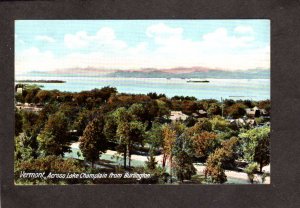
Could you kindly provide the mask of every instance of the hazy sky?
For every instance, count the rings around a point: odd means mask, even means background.
[[[230,70],[240,70],[260,68],[270,68],[270,22],[266,20],[79,20],[54,20],[16,20],[15,25],[15,66],[17,74],[32,71],[48,71],[60,69],[83,68],[91,67],[102,69],[127,69],[187,67],[200,66]]]

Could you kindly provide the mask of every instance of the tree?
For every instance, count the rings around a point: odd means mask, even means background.
[[[20,178],[20,173],[21,171],[30,172],[41,173],[45,172],[45,176],[48,176],[49,172],[58,174],[63,173],[63,174],[68,173],[81,173],[85,170],[84,169],[79,162],[74,159],[68,158],[69,159],[64,159],[60,157],[56,156],[45,156],[47,157],[42,157],[35,159],[24,161],[17,161],[15,165],[15,176],[17,183],[22,183],[25,179],[25,181],[29,179],[26,179]],[[51,178],[43,179],[38,178],[36,179],[30,179],[29,183],[37,184],[35,183],[41,181],[45,180],[46,183],[60,183],[64,180],[64,183],[71,183],[69,184],[79,183],[79,179],[61,179],[55,178],[49,179]]]
[[[271,108],[271,101],[269,100],[263,100],[265,101],[260,101],[258,104],[258,106],[260,109],[264,109],[268,112],[270,112]]]
[[[214,116],[213,118],[208,121],[210,122],[212,126],[212,130],[217,133],[222,132],[229,131],[230,129],[229,130],[230,123],[226,120],[220,116]]]
[[[144,105],[136,103],[132,105],[131,105],[128,110],[128,113],[134,116],[136,120],[143,121],[147,120],[145,119],[146,115],[145,117],[146,111],[145,113],[146,109],[142,106]]]
[[[126,162],[128,150],[129,136],[129,131],[130,125],[129,127],[129,122],[124,121],[120,121],[117,128],[116,135],[118,139],[118,147],[117,151],[120,152],[122,151],[123,152],[124,168],[125,170],[126,168]]]
[[[245,100],[240,102],[244,103],[243,104],[249,108],[250,108],[254,107],[253,102],[250,100]]]
[[[116,129],[116,137],[118,144],[117,151],[119,152],[123,152],[124,168],[126,168],[126,162],[128,150],[129,140],[129,131],[130,125],[129,123],[132,119],[132,115],[131,115],[128,113],[126,108],[122,107],[120,107],[113,112],[113,116],[117,126]]]
[[[59,112],[58,112],[48,117],[49,118],[44,129],[38,137],[38,141],[40,145],[40,147],[39,148],[44,155],[54,155],[59,156],[59,155],[63,156],[65,152],[69,151],[70,147],[68,146],[69,142],[67,135],[67,132],[68,122],[66,118],[63,113]]]
[[[235,165],[235,161],[238,157],[239,156],[238,153],[239,139],[236,137],[232,137],[228,140],[226,140],[221,143],[223,152],[224,153],[223,157],[224,157],[222,161],[222,167],[225,168],[233,168]]]
[[[176,134],[175,130],[174,130],[168,125],[164,125],[163,128],[163,138],[164,144],[163,146],[164,152],[167,156],[171,156],[172,154],[172,149],[176,139]]]
[[[82,92],[78,93],[77,92],[74,96],[75,103],[77,103],[77,105],[82,106],[84,106],[86,102],[87,97],[88,97],[86,93]]]
[[[207,166],[205,170],[205,177],[210,176],[212,182],[217,183],[223,183],[227,181],[227,178],[225,174],[225,168],[234,166],[234,162],[238,155],[236,153],[237,146],[239,141],[237,137],[232,137],[231,139],[223,141],[222,143],[222,147],[221,148],[217,148],[212,154],[210,154],[206,162]]]
[[[41,125],[47,122],[49,116],[56,113],[59,109],[57,104],[46,104],[39,113],[38,115],[38,119],[37,123],[39,123]]]
[[[90,120],[90,111],[89,111],[85,109],[81,110],[83,111],[80,111],[77,117],[74,122],[73,127],[73,129],[76,129],[78,135],[82,135],[84,131]]]
[[[131,165],[131,158],[132,152],[135,148],[136,146],[141,145],[142,145],[145,137],[145,126],[142,122],[138,121],[131,121],[129,124],[129,135],[127,143],[128,145],[129,166],[130,169]]]
[[[218,141],[216,140],[217,136],[217,134],[213,132],[212,131],[212,124],[209,119],[205,118],[198,119],[198,122],[193,126],[187,129],[186,130],[185,135],[191,139],[193,147],[193,152],[192,154],[197,157],[202,159],[206,159],[210,153],[214,151],[218,144]]]
[[[236,103],[234,100],[230,99],[226,99],[223,101],[225,108],[227,108],[231,106]]]
[[[147,132],[146,142],[150,145],[150,155],[153,155],[155,151],[158,151],[160,147],[163,147],[163,136],[162,125],[159,123],[155,122],[152,124],[152,128]]]
[[[107,149],[107,142],[103,132],[104,125],[104,121],[103,117],[99,117],[89,122],[84,131],[82,136],[79,141],[80,141],[80,149],[83,155],[87,161],[91,161],[92,165],[93,168],[94,166],[94,162],[98,160],[101,153],[104,153]]]
[[[112,142],[116,142],[117,141],[116,134],[117,128],[118,126],[113,113],[110,113],[105,116],[105,122],[104,131],[105,137],[106,137],[108,141]]]
[[[37,103],[39,101],[37,97],[36,98],[37,93],[41,90],[40,89],[38,85],[26,85],[24,92],[23,90],[23,95],[25,98],[25,102],[30,103]]]
[[[258,168],[258,164],[256,163],[250,163],[244,170],[245,173],[247,173],[250,183],[252,184],[254,183],[254,179],[255,175],[254,175]]]
[[[155,92],[151,92],[146,95],[148,96],[152,99],[158,99],[164,97],[165,99],[166,95],[164,94],[158,94]]]
[[[182,122],[178,121],[174,122],[173,121],[170,125],[170,127],[174,130],[176,134],[176,138],[180,136],[185,132],[186,128],[186,127]]]
[[[197,119],[191,116],[189,116],[184,122],[184,123],[187,127],[191,127],[195,125],[197,121]]]
[[[158,162],[156,161],[155,157],[151,154],[148,158],[147,156],[148,161],[145,162],[148,169],[153,170],[155,169]]]
[[[100,89],[100,97],[106,102],[107,102],[110,96],[117,93],[117,89],[114,87],[107,86]]]
[[[194,166],[193,165],[193,161],[191,157],[184,151],[180,151],[175,157],[175,159],[174,164],[175,162],[174,168],[176,172],[177,177],[182,183],[183,181],[184,180],[190,180],[192,176],[196,174],[196,170]]]
[[[38,123],[38,117],[39,117],[37,113],[33,112],[22,111],[22,122],[23,132],[27,135],[29,136],[34,135],[35,127]]]
[[[35,158],[37,158],[38,155],[37,150],[37,142],[35,137],[27,136],[26,134],[22,133],[19,136],[15,137],[15,160],[24,160],[22,161],[29,160]]]
[[[181,104],[183,104],[182,111],[184,113],[190,115],[195,112],[198,108],[198,107],[197,103],[193,101],[186,100]]]
[[[170,111],[168,101],[164,98],[160,98],[162,99],[156,100],[156,102],[158,107],[158,111],[156,115],[156,116],[161,117],[165,115],[169,116],[170,115]]]
[[[226,109],[228,115],[231,116],[231,117],[236,119],[237,118],[243,117],[245,114],[246,113],[245,108],[246,108],[248,107],[241,103],[237,103],[235,104],[234,104]]]
[[[148,96],[152,99],[158,99],[159,98],[156,92],[151,92],[146,95]]]
[[[222,149],[221,148],[217,148],[215,152],[210,155],[209,156],[207,160],[207,165],[204,171],[205,175],[205,177],[209,176],[210,177],[212,182],[215,183],[225,183],[227,180],[227,176],[225,175],[225,171],[222,167],[222,161],[224,157],[224,153]]]
[[[134,150],[135,146],[142,144],[144,139],[145,129],[145,125],[140,121],[136,120],[137,118],[136,116],[132,114],[132,109],[130,110],[125,109],[127,108],[121,107],[116,110],[113,114],[115,121],[117,125],[116,132],[116,136],[118,144],[118,152],[123,152],[124,162],[124,168],[126,168],[126,159],[128,154],[129,160],[129,169],[131,165],[131,159],[132,151]],[[140,108],[140,106],[136,106],[136,110]],[[106,133],[110,133],[112,132],[108,132]]]
[[[19,110],[15,109],[15,136],[17,136],[22,132],[23,124],[22,119],[22,115]]]
[[[38,114],[33,112],[21,111],[16,111],[15,116],[15,134],[16,138],[15,136],[16,151],[17,159],[23,158],[24,159],[28,159],[34,157],[35,159],[38,155],[38,146],[37,137],[36,139],[39,129],[37,128],[38,122]]]
[[[212,103],[211,105],[210,103],[208,110],[207,109],[208,114],[212,116],[215,115],[221,115],[222,112],[220,106],[216,103]]]
[[[216,149],[213,153],[210,154],[206,161],[207,165],[205,171],[205,177],[210,176],[211,179],[213,183],[223,183],[227,181],[227,178],[225,174],[225,168],[232,167],[236,164],[234,164],[235,158],[236,160],[238,156],[237,152],[237,148],[239,143],[239,139],[237,137],[233,137],[228,140],[226,140],[221,143],[221,147]]]
[[[260,172],[262,172],[262,167],[270,163],[270,127],[263,127],[261,128],[256,128],[249,130],[245,133],[241,133],[239,136],[242,140],[242,147],[244,154],[244,158],[249,162],[257,162],[259,165]]]
[[[98,117],[98,116],[102,114],[96,110],[88,110],[84,108],[80,111],[75,119],[74,123],[73,124],[72,128],[77,130],[77,135],[82,135],[83,133],[83,132],[90,121],[91,121]]]
[[[203,131],[207,131],[210,132],[214,129],[212,129],[212,124],[208,118],[200,118],[196,124],[192,127],[191,127],[189,131],[191,132],[191,135],[199,133]]]
[[[165,163],[167,158],[169,158],[170,174],[172,174],[172,165],[173,153],[173,149],[176,139],[176,131],[173,129],[168,125],[164,125],[163,128],[163,167],[165,167]],[[172,176],[171,177],[172,179]]]
[[[194,152],[195,156],[199,158],[207,158],[210,153],[214,151],[216,142],[215,140],[216,138],[216,134],[212,132],[204,131],[201,132],[197,134],[192,137],[193,142]]]
[[[192,176],[192,175],[196,174],[196,170],[194,166],[193,165],[193,158],[192,160],[193,152],[193,146],[190,136],[189,138],[185,132],[180,135],[180,136],[176,137],[176,141],[173,148],[174,162],[174,169],[176,173],[177,177],[181,182],[184,180],[190,180]]]
[[[41,90],[37,93],[36,97],[38,98],[39,102],[44,103],[50,101],[51,97],[52,97],[51,92],[47,90]]]

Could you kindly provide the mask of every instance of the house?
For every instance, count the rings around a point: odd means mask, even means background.
[[[199,110],[198,113],[199,111],[200,118],[207,117],[207,112],[203,110]]]
[[[178,120],[182,120],[183,121],[187,119],[188,117],[189,116],[185,114],[180,111],[171,111],[170,120],[174,121]]]
[[[247,120],[246,120],[242,118],[237,118],[239,119],[229,119],[230,124],[239,128],[243,127],[247,125],[248,125],[248,124]]]
[[[25,87],[25,85],[23,84],[16,84],[15,87],[15,92],[18,93],[22,93]]]
[[[252,127],[256,126],[256,123],[255,119],[247,119],[246,121],[246,125],[247,124]]]
[[[44,108],[40,105],[41,106],[38,106],[32,103],[24,103],[26,104],[17,103],[16,106],[17,109],[22,110],[29,112],[38,112],[42,110]]]
[[[259,117],[261,113],[259,108],[255,106],[255,107],[251,109],[252,108],[247,108],[245,109],[246,113],[246,115],[250,118]]]
[[[192,116],[195,118],[199,118],[200,116],[200,115],[196,113],[192,113]]]
[[[269,113],[266,109],[260,109],[260,112],[261,116],[268,118],[269,118],[270,114]]]
[[[18,93],[22,94],[23,90],[23,88],[17,88],[16,91],[16,93]]]
[[[195,113],[192,113],[192,116],[195,118],[202,118],[207,117],[207,112],[203,110],[200,110]]]

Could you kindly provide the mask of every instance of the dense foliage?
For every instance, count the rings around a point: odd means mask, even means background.
[[[205,175],[207,181],[214,183],[224,183],[227,179],[225,172],[228,168],[232,170],[239,168],[237,161],[243,161],[249,164],[258,163],[260,172],[262,172],[262,167],[270,163],[270,127],[266,125],[269,120],[268,116],[251,118],[255,124],[240,124],[238,120],[247,117],[246,109],[256,106],[265,110],[269,116],[270,110],[270,101],[226,100],[222,103],[214,99],[198,100],[194,97],[182,96],[176,96],[169,98],[163,94],[149,93],[145,95],[118,93],[116,89],[108,86],[101,89],[73,93],[54,90],[43,90],[36,86],[26,86],[23,92],[15,95],[17,105],[22,107],[15,110],[15,148],[16,174],[23,170],[37,171],[41,170],[66,172],[71,171],[106,171],[110,170],[114,172],[127,171],[138,171],[137,166],[132,164],[132,155],[144,155],[148,157],[143,170],[153,173],[153,181],[164,183],[177,181],[182,183],[187,180],[192,180],[193,176],[201,174]],[[122,164],[113,164],[100,158],[102,154],[110,150],[117,152],[111,157],[118,157]],[[80,142],[79,148],[81,153],[77,152],[77,159],[65,159],[65,155],[70,152],[70,145],[75,142]],[[187,115],[187,119],[170,120],[171,111],[180,111]],[[250,164],[246,170],[250,178],[256,172]],[[196,163],[205,164],[204,173],[195,168]],[[23,107],[26,102],[33,106],[31,111]],[[200,110],[208,114],[199,114]],[[82,155],[85,161],[79,161]],[[99,170],[95,164],[102,166]],[[33,109],[41,106],[37,111]],[[160,164],[157,160],[161,157]]]

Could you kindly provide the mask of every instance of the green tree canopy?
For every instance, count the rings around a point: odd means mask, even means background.
[[[229,122],[220,116],[214,116],[211,120],[210,118],[210,122],[212,126],[212,129],[213,131],[218,133],[219,132],[225,132],[230,130],[229,128],[230,124]]]
[[[83,155],[87,161],[91,161],[93,167],[94,162],[98,160],[101,153],[105,152],[107,149],[107,141],[103,132],[104,125],[104,121],[103,117],[99,117],[89,122],[84,131],[82,136],[79,141],[80,141],[80,149]]]
[[[265,165],[269,164],[270,160],[270,127],[258,127],[260,128],[256,128],[246,131],[248,132],[242,133],[238,136],[242,139],[242,149],[244,154],[244,158],[249,162],[256,162],[259,164],[260,168],[260,172],[262,172],[262,167]]]
[[[37,150],[38,146],[38,145],[37,141],[35,137],[27,136],[26,134],[22,133],[16,137],[15,138],[15,160],[24,160],[22,161],[29,160],[35,158],[37,158],[38,154]]]
[[[63,113],[59,112],[58,112],[48,117],[50,118],[48,120],[45,125],[44,129],[38,137],[39,145],[40,143],[40,148],[39,148],[44,155],[54,155],[59,156],[59,155],[63,156],[65,152],[69,151],[70,147],[69,146],[69,139],[67,133],[68,122],[66,117],[65,117]]]

